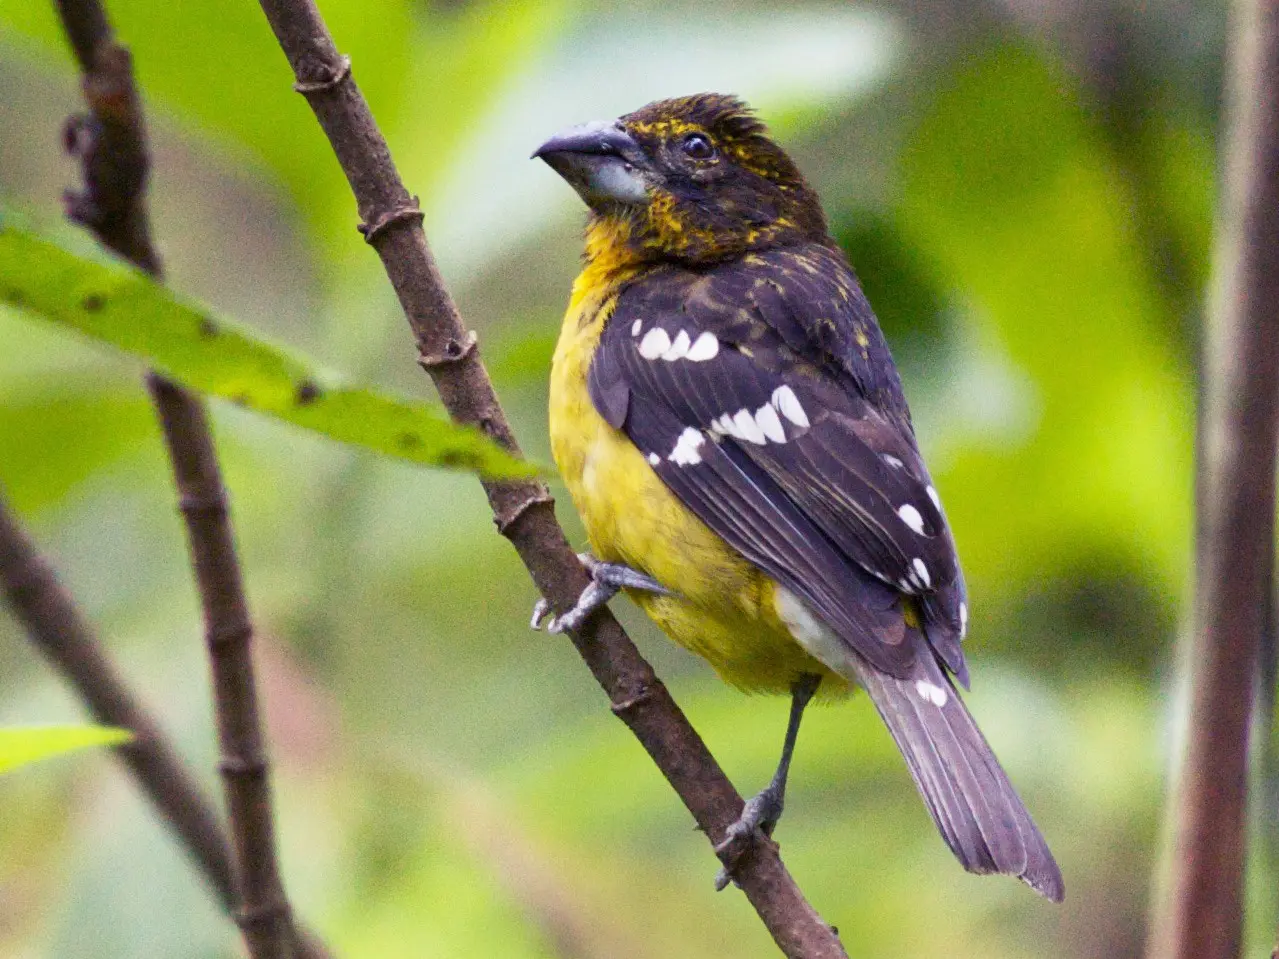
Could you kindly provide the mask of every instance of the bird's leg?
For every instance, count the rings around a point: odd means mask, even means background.
[[[733,844],[747,838],[757,829],[770,837],[783,812],[785,792],[790,765],[803,713],[820,684],[822,676],[815,674],[804,674],[792,685],[792,703],[780,760],[771,781],[763,790],[746,802],[739,818],[727,828],[725,839],[715,848],[718,854]],[[721,890],[727,886],[731,877],[729,869],[720,869],[715,882],[716,889]]]
[[[546,626],[550,633],[560,633],[578,628],[591,613],[611,600],[621,588],[631,588],[670,596],[671,591],[654,579],[639,571],[625,565],[600,561],[588,553],[582,553],[577,555],[591,576],[591,581],[579,597],[573,609],[559,617],[552,617]],[[539,629],[542,621],[551,611],[546,599],[540,599],[535,606],[530,624],[534,630]]]

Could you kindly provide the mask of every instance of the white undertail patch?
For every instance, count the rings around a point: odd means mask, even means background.
[[[915,682],[915,688],[920,698],[940,708],[948,702],[948,693],[944,688],[926,680],[921,679]]]
[[[775,606],[778,616],[787,627],[792,637],[813,657],[836,673],[850,680],[856,677],[851,649],[839,636],[816,616],[805,601],[780,585],[775,588]]]

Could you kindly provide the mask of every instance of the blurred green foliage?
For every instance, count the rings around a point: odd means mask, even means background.
[[[973,709],[1063,863],[1068,901],[1055,910],[1013,882],[964,876],[936,836],[886,735],[865,703],[814,710],[803,734],[779,842],[800,884],[856,957],[1126,957],[1140,954],[1174,723],[1173,645],[1186,613],[1190,542],[1195,339],[1211,235],[1222,9],[1211,2],[1152,5],[1136,18],[1120,0],[1082,6],[889,2],[875,6],[647,3],[625,13],[601,3],[322,0],[321,5],[422,206],[444,272],[485,353],[526,451],[545,462],[545,370],[579,250],[575,198],[526,154],[565,123],[616,115],[657,97],[711,88],[740,93],[760,106],[816,184],[897,352],[921,439],[955,528],[973,599]],[[738,893],[712,893],[713,859],[659,774],[616,720],[567,643],[525,630],[534,590],[492,524],[474,479],[393,463],[221,405],[214,412],[257,621],[287,879],[298,908],[346,956],[634,957],[652,959],[774,955],[766,935]],[[351,196],[254,4],[115,2],[111,10],[134,53],[156,140],[153,213],[174,288],[359,378],[421,396],[428,390],[378,263],[355,233]],[[211,790],[214,760],[197,615],[163,459],[134,366],[0,307],[0,480]],[[36,767],[0,781],[0,822],[0,953],[24,957],[233,956],[236,940],[136,790],[104,759]],[[0,0],[0,200],[58,234],[58,195],[76,173],[58,154],[58,127],[78,96],[50,5]],[[619,610],[743,792],[767,779],[784,726],[786,703],[733,693],[619,602]],[[26,648],[17,625],[0,620],[0,723],[79,715],[76,705]],[[1269,942],[1276,911],[1271,863],[1255,862],[1250,946]]]

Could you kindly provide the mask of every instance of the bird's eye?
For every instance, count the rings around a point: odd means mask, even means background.
[[[701,134],[693,133],[684,137],[681,144],[683,151],[689,158],[700,161],[712,160],[716,155],[716,149],[707,137]]]

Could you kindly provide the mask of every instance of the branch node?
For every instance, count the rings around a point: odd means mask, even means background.
[[[628,714],[635,710],[645,703],[653,699],[657,692],[657,686],[645,684],[639,692],[621,701],[611,703],[610,707],[613,713],[619,717],[624,718]]]
[[[423,351],[419,352],[418,364],[428,372],[432,370],[462,362],[474,354],[478,344],[478,336],[474,330],[469,330],[462,341],[451,337],[446,343],[443,350],[437,353],[430,353]]]
[[[537,506],[554,504],[554,498],[544,485],[536,484],[533,491],[512,509],[494,516],[494,522],[500,534],[509,537],[516,524],[522,519],[527,512]]]
[[[264,903],[252,908],[241,908],[236,911],[236,923],[246,934],[259,930],[264,926],[270,925],[288,919],[292,913],[287,902],[282,900],[277,900],[269,903]]]
[[[330,71],[330,75],[324,78],[315,80],[298,80],[293,85],[293,91],[307,96],[329,92],[351,76],[351,57],[341,54],[337,69]],[[323,69],[330,70],[327,64]]]
[[[357,229],[371,246],[384,231],[397,224],[409,222],[419,223],[424,219],[424,215],[419,206],[419,199],[414,195],[408,204],[391,210],[377,216],[370,222],[363,222],[357,225]]]
[[[210,650],[219,650],[231,645],[245,645],[252,639],[253,632],[252,625],[246,621],[227,624],[218,623],[210,625],[206,631],[206,644]]]
[[[179,512],[186,516],[225,514],[229,508],[224,490],[219,489],[213,492],[186,490],[178,495],[178,506]]]
[[[263,776],[268,772],[269,764],[265,757],[259,755],[254,757],[228,756],[221,758],[218,764],[218,769],[221,774],[228,776]]]

